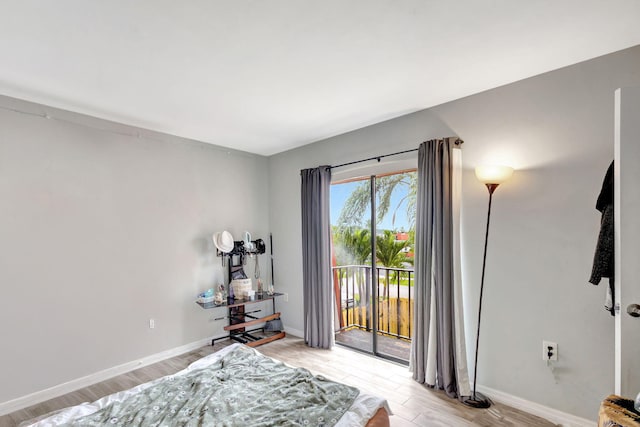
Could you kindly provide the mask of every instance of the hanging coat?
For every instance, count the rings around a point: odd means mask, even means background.
[[[615,315],[614,307],[615,303],[614,274],[614,184],[614,178],[613,176],[614,164],[613,161],[606,172],[601,191],[596,202],[596,209],[602,213],[601,220],[601,225],[595,252],[591,276],[589,282],[597,286],[603,277],[609,278],[609,285],[607,289],[605,301],[605,308],[613,315]]]

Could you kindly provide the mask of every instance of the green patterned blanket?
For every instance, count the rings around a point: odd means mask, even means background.
[[[359,393],[358,389],[330,381],[320,376],[314,376],[306,369],[289,367],[244,346],[239,346],[216,363],[183,375],[171,376],[123,401],[111,403],[97,412],[64,425],[85,426],[218,426],[222,427],[299,426],[333,426],[350,406]]]

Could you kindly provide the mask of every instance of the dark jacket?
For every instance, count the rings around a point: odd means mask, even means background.
[[[595,252],[591,276],[589,282],[595,285],[599,284],[603,277],[609,278],[609,291],[611,298],[611,305],[605,307],[614,315],[615,298],[614,297],[614,235],[614,178],[613,173],[614,167],[614,163],[612,162],[605,175],[601,191],[596,202],[596,209],[602,212],[601,221],[601,225]]]
[[[589,282],[598,285],[602,277],[612,278],[614,274],[614,213],[613,209],[614,197],[614,179],[613,175],[614,163],[612,162],[605,175],[602,188],[596,203],[596,209],[602,212],[601,223],[601,227],[594,257],[592,272]]]

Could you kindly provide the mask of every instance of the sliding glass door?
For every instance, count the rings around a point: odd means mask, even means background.
[[[367,177],[333,183],[331,191],[331,216],[333,247],[333,282],[336,305],[336,342],[355,349],[403,362],[409,362],[413,289],[413,231],[415,220],[415,171],[404,171],[399,173]]]

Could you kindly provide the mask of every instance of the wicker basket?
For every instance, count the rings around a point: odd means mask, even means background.
[[[248,278],[249,279],[235,279],[231,281],[230,286],[232,287],[235,299],[242,299],[245,294],[245,291],[248,291],[252,289],[252,280]]]

